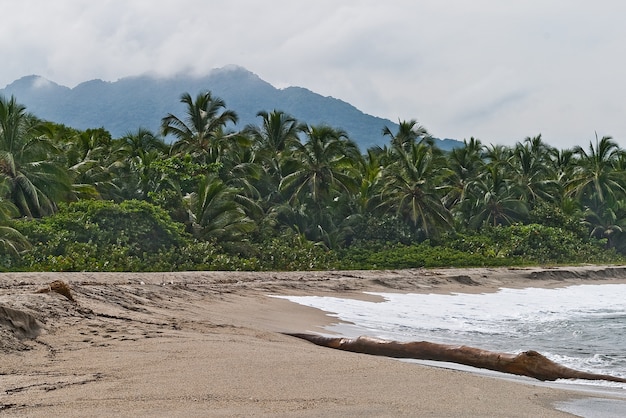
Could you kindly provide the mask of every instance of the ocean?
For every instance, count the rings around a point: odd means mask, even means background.
[[[293,302],[322,310],[342,321],[326,328],[330,333],[336,333],[346,337],[368,336],[403,341],[427,341],[449,344],[461,344],[489,350],[516,353],[528,350],[538,351],[554,361],[571,368],[597,373],[608,374],[626,378],[626,284],[601,284],[597,285],[579,285],[553,289],[532,288],[518,289],[503,288],[494,293],[468,294],[463,293],[433,294],[367,293],[379,297],[382,301],[372,301],[332,297],[306,296],[280,296]],[[564,380],[558,383],[621,389],[626,389],[626,384],[602,381]]]

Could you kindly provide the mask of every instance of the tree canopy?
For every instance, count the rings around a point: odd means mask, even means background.
[[[347,268],[388,268],[434,266],[463,266],[546,263],[579,263],[622,262],[626,253],[626,154],[611,137],[595,138],[588,146],[557,151],[539,135],[529,136],[513,146],[487,145],[473,137],[447,153],[435,146],[428,131],[415,120],[400,121],[397,133],[386,127],[379,135],[389,138],[388,146],[363,150],[339,127],[307,124],[279,110],[259,110],[259,124],[236,128],[237,116],[222,99],[205,90],[194,97],[185,92],[180,98],[187,108],[184,116],[164,115],[161,133],[140,128],[117,139],[101,128],[82,131],[36,118],[14,98],[0,97],[0,262],[4,269],[115,270]]]

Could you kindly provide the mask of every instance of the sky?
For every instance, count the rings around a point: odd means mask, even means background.
[[[211,70],[233,64],[244,67],[277,87],[299,86],[349,102],[366,113],[395,121],[415,119],[435,137],[463,140],[474,136],[486,144],[512,145],[540,134],[547,143],[562,149],[580,145],[587,149],[598,138],[609,136],[626,149],[626,11],[626,2],[615,0],[402,0],[265,0],[169,0],[0,0],[0,89],[23,76],[35,74],[69,87],[94,79],[114,81],[124,77],[146,74],[166,76],[182,73],[205,75]]]

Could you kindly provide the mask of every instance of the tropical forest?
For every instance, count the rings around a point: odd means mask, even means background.
[[[209,91],[181,96],[185,112],[163,115],[159,133],[142,128],[115,139],[103,128],[80,130],[36,117],[14,97],[0,97],[0,271],[138,271],[390,269],[409,268],[623,263],[626,259],[626,152],[610,137],[591,137],[587,146],[561,150],[548,145],[540,135],[522,138],[513,146],[487,144],[476,138],[465,139],[460,146],[446,152],[438,148],[427,129],[414,120],[400,122],[398,129],[383,128],[380,134],[386,145],[363,149],[339,127],[307,124],[279,110],[259,110],[257,124],[237,126],[238,116],[223,100]]]

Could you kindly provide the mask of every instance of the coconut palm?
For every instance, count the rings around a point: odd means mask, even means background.
[[[449,185],[449,189],[444,199],[447,208],[451,208],[456,205],[461,204],[465,201],[466,197],[468,184],[478,176],[485,164],[484,157],[485,147],[479,139],[472,137],[468,140],[464,140],[464,146],[456,148],[450,151],[447,156],[447,163],[450,175],[446,177],[445,181]]]
[[[477,230],[484,225],[507,225],[524,220],[528,214],[528,206],[520,197],[520,189],[505,175],[506,169],[502,164],[488,164],[481,175],[474,180],[468,187],[468,200],[470,204],[471,215],[468,221],[468,226]]]
[[[122,196],[126,199],[135,199],[146,200],[150,192],[155,192],[162,188],[163,177],[161,173],[155,170],[154,164],[164,160],[167,156],[168,147],[162,139],[146,128],[140,128],[136,131],[125,135],[116,141],[114,152],[118,177],[117,185]]]
[[[140,157],[144,154],[154,150],[159,152],[166,153],[167,147],[163,139],[148,129],[140,128],[133,132],[129,132],[117,141],[118,150],[123,152],[125,158],[133,158]]]
[[[576,155],[573,149],[564,149],[560,150],[557,150],[553,153],[552,160],[555,173],[555,177],[561,186],[562,186],[573,177],[573,173],[575,169],[576,165]]]
[[[270,113],[263,111],[258,112],[257,116],[263,118],[260,126],[249,125],[246,130],[252,137],[254,141],[254,147],[257,153],[264,154],[264,159],[279,155],[284,151],[294,150],[300,143],[299,134],[306,126],[299,124],[295,118],[279,110],[275,110]]]
[[[623,157],[624,151],[620,149],[617,143],[613,141],[611,137],[606,136],[600,139],[596,138],[595,146],[590,142],[588,152],[579,146],[573,149],[578,159],[571,179],[566,183],[565,187],[568,195],[576,197],[583,206],[589,205],[595,200],[601,204],[608,201],[614,202],[625,196],[626,192],[625,185],[626,177],[624,171],[615,169],[617,165]]]
[[[418,124],[416,120],[413,119],[409,121],[399,121],[398,131],[394,133],[386,126],[382,129],[383,136],[389,136],[391,141],[391,149],[399,148],[403,150],[408,151],[412,145],[420,142],[424,140],[432,140],[432,139],[426,128]]]
[[[513,180],[517,185],[521,194],[520,198],[524,199],[528,204],[531,209],[538,200],[554,201],[558,199],[559,194],[559,184],[556,177],[555,167],[551,158],[555,154],[552,148],[543,142],[540,135],[532,138],[528,137],[523,144],[519,143],[514,147],[510,161],[512,172]]]
[[[278,190],[286,165],[294,164],[294,160],[290,157],[294,150],[301,145],[299,135],[304,130],[304,125],[299,124],[295,118],[281,111],[275,110],[270,113],[263,111],[258,112],[257,116],[262,118],[261,126],[251,125],[247,126],[245,130],[252,140],[252,147],[255,153],[254,160],[263,167],[263,173],[259,181],[259,188],[270,204],[281,203],[280,194]]]
[[[439,150],[423,143],[412,143],[407,153],[401,148],[395,148],[399,158],[395,163],[387,167],[384,176],[381,196],[382,202],[379,206],[389,212],[393,212],[405,219],[415,227],[420,229],[426,237],[437,235],[440,230],[449,228],[451,221],[450,213],[442,202],[443,191],[440,185],[441,180],[448,172],[444,164],[444,159]]]
[[[11,201],[6,199],[5,196],[8,191],[8,183],[6,179],[0,177],[0,248],[4,254],[17,255],[23,250],[29,248],[30,244],[23,235],[13,228],[8,225],[8,221],[14,216],[19,214],[17,208],[13,205]]]
[[[384,167],[381,160],[381,154],[374,149],[369,149],[364,157],[360,161],[359,167],[360,167],[358,179],[359,179],[359,187],[352,200],[352,206],[354,213],[362,215],[367,214],[371,214],[380,203],[380,194],[382,186]]]
[[[7,99],[0,97],[0,176],[5,178],[8,183],[9,193],[8,197],[15,205],[22,216],[33,217],[38,217],[54,212],[59,201],[71,199],[71,179],[68,171],[53,160],[52,156],[58,154],[58,150],[46,136],[46,126],[33,116],[26,113],[24,106],[17,103],[14,97]]]
[[[75,195],[80,199],[91,199],[95,198],[108,199],[113,199],[119,196],[119,188],[114,182],[116,175],[115,170],[118,162],[115,158],[115,153],[112,147],[112,140],[110,134],[102,129],[76,132],[59,145],[63,156],[62,160],[68,168],[72,178],[72,187]]]
[[[280,190],[288,192],[292,203],[305,201],[309,199],[319,205],[335,197],[340,193],[353,193],[357,187],[355,172],[356,165],[360,158],[358,147],[354,142],[348,139],[345,132],[326,126],[308,126],[305,131],[307,141],[298,147],[294,154],[298,165],[295,170],[284,177],[280,185]]]
[[[361,158],[357,145],[347,137],[344,131],[321,125],[322,126],[307,126],[305,130],[306,142],[299,145],[283,165],[285,173],[278,190],[286,196],[288,204],[282,205],[277,217],[280,222],[302,234],[309,240],[322,243],[330,248],[335,248],[343,242],[349,228],[347,219],[351,214],[349,207],[352,196],[358,191],[358,168]]]
[[[613,248],[619,245],[624,246],[624,232],[626,228],[626,209],[624,201],[621,201],[611,206],[605,205],[595,208],[587,207],[584,213],[584,222],[589,228],[590,232],[590,236],[600,239],[605,239],[607,248]]]
[[[215,162],[219,157],[218,141],[228,134],[224,130],[229,123],[235,124],[238,118],[234,111],[225,109],[226,104],[221,98],[212,96],[211,92],[204,92],[198,94],[195,100],[187,92],[182,95],[180,101],[186,105],[186,117],[181,119],[171,113],[162,119],[162,131],[164,136],[172,135],[177,139],[172,147],[172,151],[177,154],[190,153],[196,161],[203,163]]]
[[[486,147],[484,156],[487,163],[494,165],[504,166],[506,167],[510,165],[510,160],[512,156],[512,148],[502,145],[496,145],[492,144]]]
[[[206,240],[233,241],[241,239],[243,235],[254,230],[255,226],[254,222],[246,216],[245,210],[237,203],[238,190],[226,185],[216,174],[212,173],[201,177],[196,191],[185,197],[185,203],[188,211],[191,230],[196,237]]]

